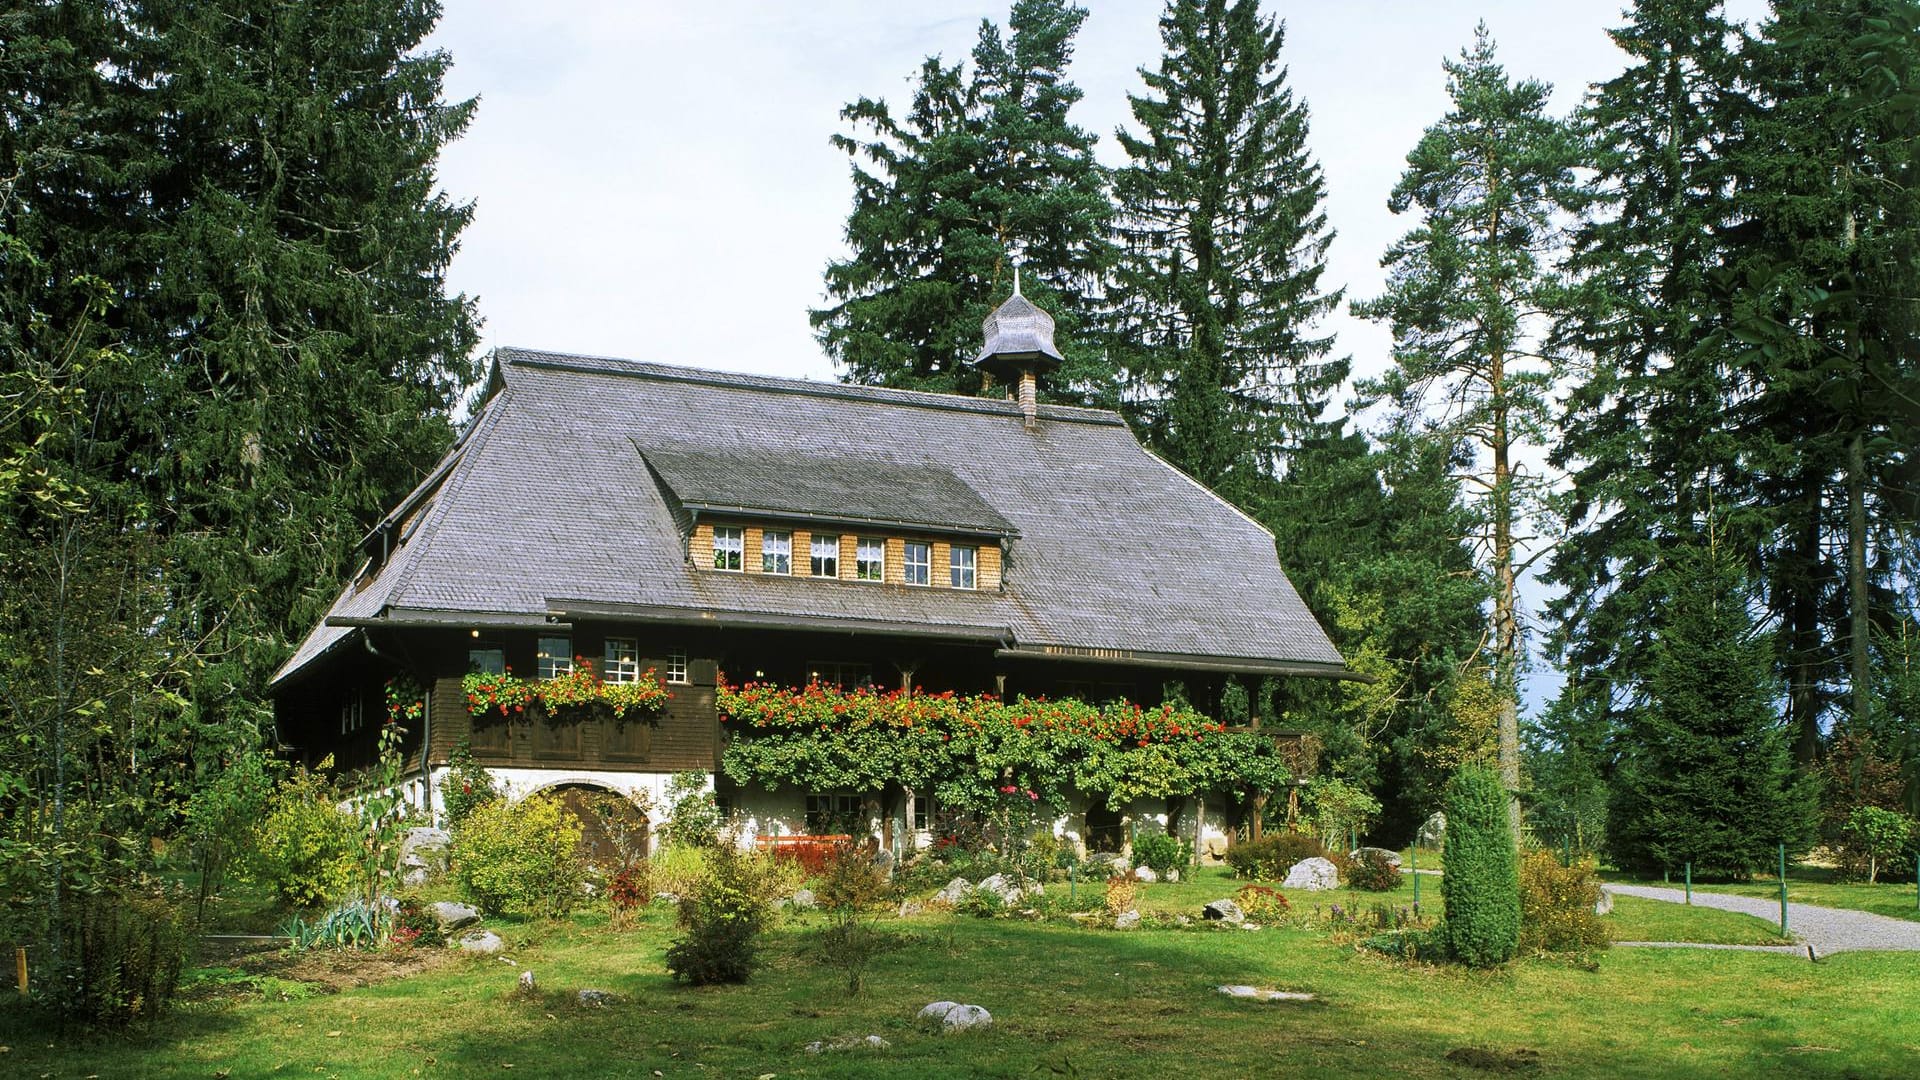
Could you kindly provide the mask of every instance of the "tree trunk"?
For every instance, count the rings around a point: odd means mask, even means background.
[[[1870,719],[1871,703],[1869,602],[1866,559],[1866,541],[1867,519],[1864,488],[1865,480],[1863,433],[1856,431],[1849,443],[1848,474],[1848,503],[1849,517],[1848,560],[1850,627],[1852,722],[1857,730],[1864,731]]]

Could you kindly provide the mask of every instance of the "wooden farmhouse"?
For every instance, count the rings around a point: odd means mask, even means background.
[[[1059,362],[1051,318],[1017,294],[986,320],[982,375],[1014,391],[1001,400],[829,384],[507,348],[495,352],[488,396],[450,453],[363,541],[365,563],[272,681],[279,740],[296,759],[351,769],[371,763],[392,690],[423,706],[405,723],[410,798],[438,812],[450,754],[464,742],[509,793],[611,791],[660,801],[670,776],[691,770],[713,779],[720,804],[749,838],[854,826],[897,846],[921,840],[937,808],[920,792],[883,809],[857,792],[735,789],[716,767],[731,730],[716,708],[716,680],[895,688],[1159,703],[1170,681],[1207,713],[1230,676],[1350,677],[1343,662],[1284,574],[1270,532],[1142,447],[1117,413],[1036,403],[1036,380]],[[610,693],[664,686],[666,703],[655,711],[572,710],[565,719],[474,705],[467,676],[510,673],[514,680],[597,679]],[[1078,807],[1055,827],[1076,843],[1116,832],[1124,815],[1096,805]]]

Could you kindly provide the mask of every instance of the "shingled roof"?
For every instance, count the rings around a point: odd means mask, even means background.
[[[1281,570],[1271,533],[1141,447],[1116,413],[1043,405],[1030,431],[1013,402],[732,374],[630,361],[503,348],[494,352],[496,390],[453,451],[369,542],[386,555],[371,577],[349,585],[274,680],[283,681],[366,625],[541,625],[554,615],[798,627],[814,625],[992,641],[1011,651],[1233,670],[1345,675],[1344,663]],[[979,592],[700,571],[688,564],[676,503],[942,528],[1009,538],[1002,589]]]

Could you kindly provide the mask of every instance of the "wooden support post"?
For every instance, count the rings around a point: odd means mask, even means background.
[[[17,945],[15,950],[17,985],[19,994],[23,996],[29,994],[29,979],[26,947]]]

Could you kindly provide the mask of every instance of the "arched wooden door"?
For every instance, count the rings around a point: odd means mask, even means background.
[[[627,797],[609,789],[587,784],[564,784],[547,790],[546,794],[555,798],[579,819],[582,825],[581,854],[589,863],[610,869],[628,864],[648,855],[649,821],[644,812]]]

